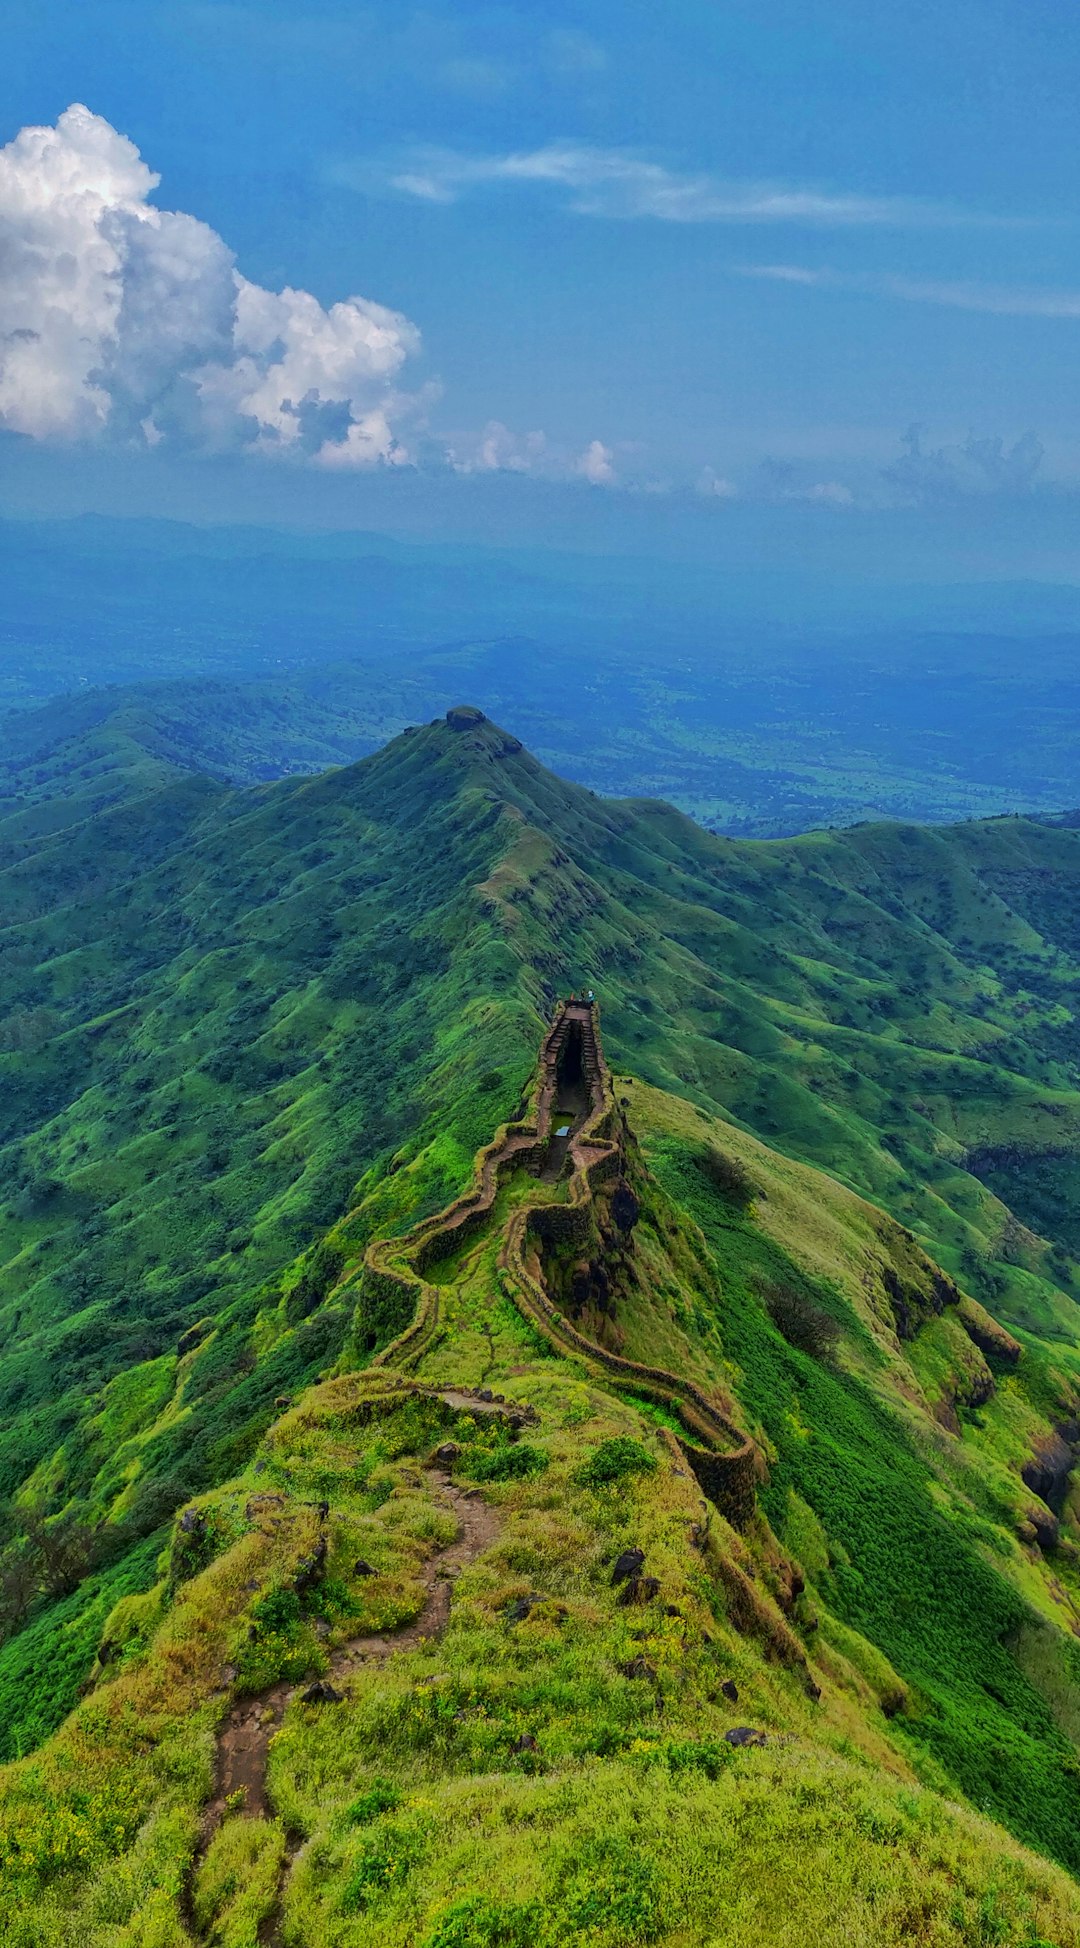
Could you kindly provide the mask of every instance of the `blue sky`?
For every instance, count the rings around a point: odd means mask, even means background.
[[[0,376],[0,506],[18,512],[85,506],[517,537],[637,547],[655,531],[676,547],[820,546],[901,574],[909,535],[945,561],[953,537],[967,572],[1013,572],[1074,574],[1067,517],[1080,466],[1075,347],[1080,329],[1080,166],[1075,139],[1080,17],[1055,2],[747,0],[745,4],[408,8],[157,0],[7,0],[0,143],[14,143],[0,196]],[[57,264],[93,267],[104,247],[117,254],[63,330],[56,324]],[[106,158],[115,184],[91,226],[70,204],[72,156],[91,188]],[[44,161],[20,130],[55,127],[72,102],[98,119],[63,132]],[[146,186],[112,139],[127,138],[160,184]],[[147,209],[199,220],[151,237]],[[233,265],[246,289],[234,313]]]

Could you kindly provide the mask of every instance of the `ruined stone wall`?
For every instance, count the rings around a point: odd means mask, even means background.
[[[590,1110],[570,1144],[572,1171],[566,1204],[536,1204],[516,1210],[507,1226],[498,1262],[504,1287],[527,1319],[559,1353],[570,1352],[678,1415],[689,1437],[679,1445],[708,1497],[734,1522],[744,1525],[752,1516],[760,1458],[754,1443],[735,1426],[696,1384],[667,1371],[622,1358],[586,1337],[560,1312],[526,1262],[529,1236],[550,1245],[581,1248],[593,1235],[593,1190],[622,1172],[625,1129],[615,1105],[612,1081],[601,1051],[596,1012],[571,1003],[561,1010],[541,1049],[536,1127],[517,1122],[504,1126],[478,1158],[474,1184],[443,1211],[417,1225],[406,1238],[376,1241],[365,1254],[361,1291],[382,1306],[412,1307],[413,1320],[376,1358],[372,1365],[408,1365],[418,1360],[439,1322],[439,1293],[420,1274],[478,1228],[493,1206],[502,1172],[509,1166],[541,1169],[547,1152],[551,1112],[557,1097],[559,1056],[571,1018],[582,1024],[584,1070],[590,1093]]]

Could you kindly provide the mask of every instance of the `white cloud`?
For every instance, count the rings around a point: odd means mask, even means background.
[[[616,484],[617,478],[613,462],[613,452],[598,439],[593,439],[574,463],[574,471],[592,485],[607,486]]]
[[[0,154],[0,426],[36,439],[114,436],[152,445],[171,438],[207,446],[303,457],[325,467],[367,467],[409,459],[399,429],[416,403],[396,389],[402,367],[419,348],[419,332],[406,317],[364,298],[350,297],[325,309],[313,295],[299,290],[266,291],[239,275],[227,244],[209,227],[188,214],[158,210],[148,199],[159,181],[129,140],[83,106],[73,105],[53,127],[25,128]]]
[[[550,440],[541,430],[518,434],[498,420],[490,420],[479,433],[457,433],[447,443],[444,456],[454,471],[461,474],[515,473],[549,481],[584,480],[591,485],[608,486],[620,484],[611,449],[595,438],[581,452]]]
[[[622,149],[608,149],[573,141],[556,141],[532,150],[480,155],[444,149],[417,150],[389,169],[369,162],[339,164],[332,173],[336,182],[366,191],[380,184],[434,202],[446,203],[484,186],[539,186],[564,192],[576,213],[623,219],[648,218],[675,223],[798,224],[841,226],[939,226],[991,221],[949,206],[911,198],[881,197],[757,181],[730,181],[707,172],[685,173]]]
[[[790,285],[848,290],[905,301],[1005,316],[1021,316],[1052,319],[1080,319],[1080,291],[983,283],[977,281],[921,279],[890,273],[845,273],[826,268],[813,269],[789,264],[737,265],[737,275]]]
[[[447,456],[454,471],[467,474],[506,471],[520,473],[542,473],[556,463],[545,435],[538,431],[523,435],[515,434],[502,421],[490,420],[480,433],[455,436],[448,446]]]

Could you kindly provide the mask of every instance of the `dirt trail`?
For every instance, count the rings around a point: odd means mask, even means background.
[[[452,1508],[460,1524],[455,1539],[428,1558],[421,1573],[427,1596],[417,1618],[395,1630],[351,1639],[331,1652],[325,1681],[344,1688],[361,1667],[440,1636],[449,1620],[453,1581],[494,1540],[498,1527],[498,1513],[483,1500],[478,1490],[461,1488],[441,1469],[426,1470],[439,1500]],[[218,1734],[214,1794],[205,1809],[193,1870],[195,1874],[222,1820],[230,1795],[243,1791],[242,1815],[248,1818],[273,1817],[267,1794],[268,1745],[281,1724],[288,1704],[308,1686],[286,1680],[236,1704]],[[280,1940],[276,1915],[260,1936],[267,1944]],[[297,1851],[291,1848],[286,1861],[286,1876]]]

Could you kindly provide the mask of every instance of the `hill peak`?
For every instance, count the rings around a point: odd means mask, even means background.
[[[472,743],[472,748],[497,748],[497,755],[505,756],[518,754],[524,748],[520,740],[493,723],[479,707],[462,703],[448,709],[445,714],[445,723],[453,734],[470,734],[470,742],[479,735],[481,741],[479,747]]]
[[[476,706],[464,704],[452,707],[445,712],[445,721],[453,731],[462,731],[471,729],[488,722],[485,713]]]

